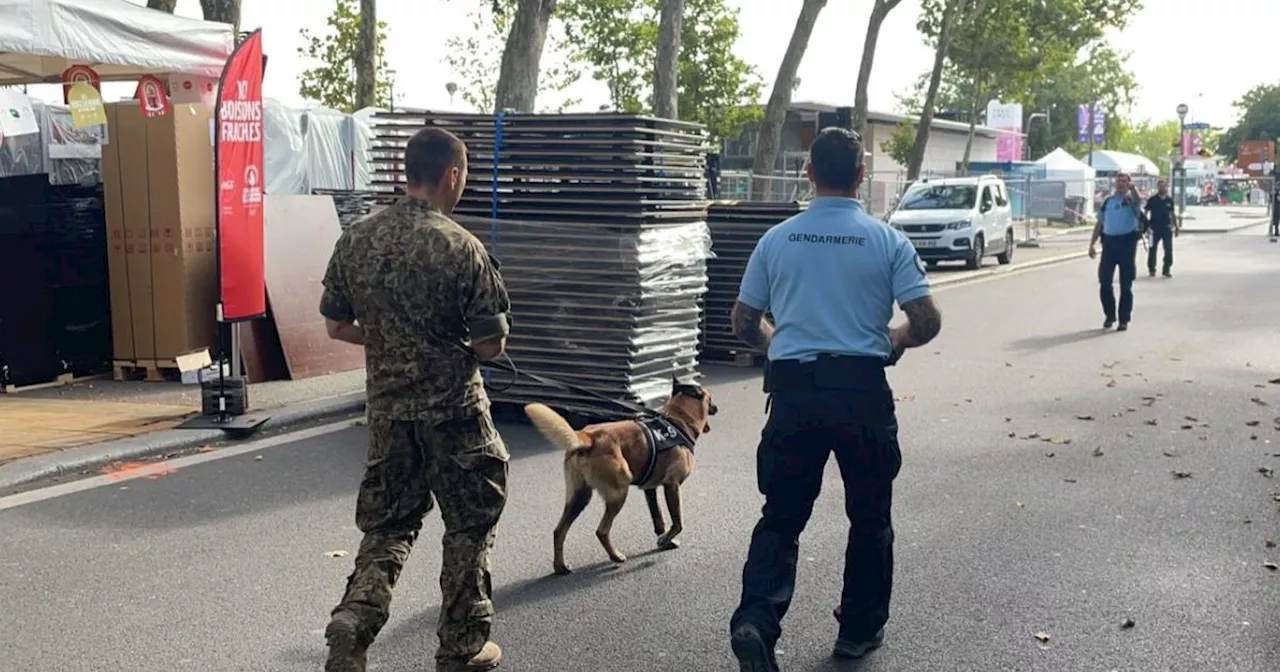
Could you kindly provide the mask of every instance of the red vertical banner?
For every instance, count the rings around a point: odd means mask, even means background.
[[[221,318],[222,322],[237,322],[258,318],[266,315],[266,297],[264,275],[263,194],[263,105],[262,96],[263,62],[260,30],[256,30],[239,44],[228,60],[220,80],[215,113],[215,160],[217,180],[217,244]]]

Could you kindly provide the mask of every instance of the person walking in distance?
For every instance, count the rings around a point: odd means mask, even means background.
[[[1132,285],[1136,275],[1136,250],[1142,233],[1140,223],[1142,202],[1127,173],[1118,173],[1114,179],[1114,193],[1105,198],[1098,212],[1098,221],[1093,231],[1088,250],[1090,258],[1098,257],[1097,244],[1101,239],[1102,251],[1098,272],[1101,302],[1105,318],[1104,329],[1109,329],[1119,321],[1118,330],[1127,330],[1132,314],[1133,302]],[[1118,314],[1113,282],[1118,269],[1120,290]]]
[[[941,330],[941,317],[933,301],[923,263],[906,236],[865,212],[855,196],[864,174],[862,143],[857,135],[841,128],[826,128],[813,140],[806,172],[817,191],[807,210],[765,232],[750,256],[731,317],[734,332],[746,343],[769,354],[765,380],[768,416],[757,452],[758,487],[765,499],[762,515],[752,534],[742,580],[741,601],[730,621],[731,646],[743,672],[778,671],[774,650],[794,592],[800,535],[809,520],[830,454],[834,451],[844,483],[846,511],[850,522],[841,598],[834,615],[839,626],[833,656],[858,658],[881,645],[889,613],[893,571],[892,485],[901,465],[893,395],[884,370],[906,350],[928,344]],[[907,316],[907,323],[890,328],[895,300]]]
[[[324,279],[320,309],[332,338],[365,346],[367,375],[368,457],[356,504],[356,524],[364,534],[343,596],[325,632],[330,650],[325,672],[364,672],[367,650],[388,619],[391,592],[429,511],[438,503],[444,526],[437,672],[488,670],[498,666],[502,651],[489,637],[493,619],[489,554],[507,496],[508,452],[492,421],[478,363],[501,355],[508,332],[509,298],[497,264],[474,236],[449,218],[465,189],[467,174],[466,146],[456,137],[441,129],[424,129],[409,139],[405,153],[406,197],[346,229],[337,242]]]
[[[1171,269],[1173,262],[1173,238],[1180,232],[1181,222],[1174,210],[1175,206],[1174,199],[1168,194],[1168,182],[1160,179],[1157,183],[1157,193],[1146,201],[1144,206],[1151,234],[1151,243],[1148,249],[1147,266],[1150,276],[1154,277],[1156,273],[1157,246],[1163,247],[1162,274],[1164,278],[1172,278]]]

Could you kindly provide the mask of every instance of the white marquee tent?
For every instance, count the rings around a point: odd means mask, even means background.
[[[1090,210],[1092,206],[1097,171],[1062,148],[1058,148],[1035,163],[1042,169],[1046,181],[1065,183],[1067,198],[1075,197],[1083,199],[1083,207]]]
[[[235,45],[231,25],[179,17],[120,0],[0,0],[0,85],[59,83],[61,71],[74,64],[88,64],[97,71],[102,81],[130,81],[146,74],[179,74],[217,78]]]
[[[1134,176],[1141,175],[1156,176],[1160,174],[1160,168],[1156,163],[1142,156],[1130,153],[1107,150],[1094,150],[1092,154],[1092,166],[1100,174],[1114,174],[1120,172],[1124,172]],[[1082,160],[1088,163],[1088,153]]]

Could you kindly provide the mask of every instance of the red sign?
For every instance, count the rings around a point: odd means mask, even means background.
[[[144,75],[139,80],[135,94],[135,98],[138,102],[142,114],[147,118],[162,116],[169,113],[171,106],[164,83],[159,78],[152,75]]]
[[[101,89],[100,78],[97,72],[89,66],[85,65],[73,65],[63,70],[60,77],[63,86],[64,104],[69,104],[69,99],[68,97],[70,89],[74,84],[81,83],[88,83],[101,94]]]
[[[1275,142],[1266,140],[1248,140],[1237,143],[1237,165],[1246,173],[1255,177],[1269,174],[1269,165],[1275,163]]]
[[[260,30],[255,30],[230,56],[221,76],[215,113],[216,138],[215,159],[217,182],[217,246],[221,317],[223,322],[237,322],[263,317],[267,313],[264,274],[263,198],[263,108],[262,93],[263,63]]]

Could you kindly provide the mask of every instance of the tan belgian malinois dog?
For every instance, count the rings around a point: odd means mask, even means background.
[[[600,493],[605,503],[605,512],[595,533],[612,562],[623,563],[627,558],[615,548],[610,539],[611,524],[624,505],[632,484],[644,490],[660,550],[679,548],[677,537],[683,529],[680,487],[694,467],[693,444],[701,434],[710,431],[708,417],[718,412],[708,393],[701,386],[673,381],[672,396],[653,418],[592,424],[576,432],[562,416],[543,404],[528,404],[524,410],[538,431],[548,440],[565,451],[564,467],[566,499],[562,516],[554,531],[554,572],[563,575],[572,571],[564,559],[564,542],[569,528],[589,503],[593,490]],[[668,530],[658,504],[656,489],[662,485],[672,524]]]

